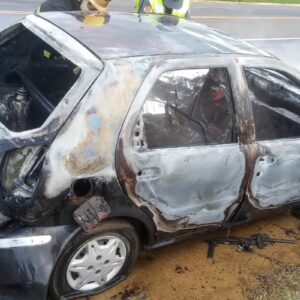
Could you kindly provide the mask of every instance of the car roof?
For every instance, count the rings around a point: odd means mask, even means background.
[[[67,32],[103,59],[110,59],[124,57],[157,55],[196,54],[238,54],[249,55],[270,56],[269,54],[242,40],[210,27],[188,20],[171,16],[150,14],[122,13],[113,12],[106,15],[88,15],[81,12],[49,12],[38,15]]]

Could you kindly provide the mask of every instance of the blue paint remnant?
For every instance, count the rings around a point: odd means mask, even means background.
[[[88,146],[86,148],[82,150],[82,152],[83,156],[88,157],[93,157],[97,156],[98,153],[96,149],[92,147]]]
[[[101,119],[98,115],[94,114],[90,114],[92,115],[89,115],[87,119],[88,127],[95,133],[97,133],[100,128],[102,123]]]

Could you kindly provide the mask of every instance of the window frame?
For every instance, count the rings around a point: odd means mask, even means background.
[[[232,127],[230,129],[231,143],[207,143],[191,145],[180,145],[149,147],[148,143],[144,148],[146,148],[149,150],[161,149],[176,148],[194,147],[203,146],[208,146],[228,144],[232,144],[237,143],[236,128],[236,122],[234,104],[233,94],[231,81],[230,74],[228,68],[224,67],[199,67],[197,68],[184,68],[176,69],[161,73],[157,78],[149,93],[146,97],[144,102],[137,122],[141,123],[141,127],[142,133],[140,130],[138,134],[144,138],[142,138],[144,141],[146,134],[146,129],[144,125],[143,114],[142,112],[146,103],[149,99],[149,95],[152,91],[155,86],[158,82],[160,78],[168,73],[173,73],[179,71],[195,71],[208,70],[208,72],[215,69],[224,70],[222,71],[227,72],[227,77],[229,81],[228,83],[230,88],[230,97],[226,103],[229,108],[230,115]],[[137,130],[134,130],[133,136],[137,136],[136,135]],[[204,77],[206,81],[207,73]],[[141,144],[141,150],[143,147]],[[165,102],[168,104],[168,101]]]
[[[187,55],[180,57],[172,55],[155,60],[155,63],[143,82],[133,101],[123,125],[119,138],[122,139],[124,146],[131,148],[135,151],[155,151],[155,149],[141,148],[140,146],[136,147],[135,126],[137,123],[145,101],[146,101],[147,96],[155,84],[160,75],[168,71],[189,69],[222,68],[226,68],[229,76],[232,93],[232,105],[234,113],[234,128],[235,132],[234,134],[235,140],[234,144],[238,144],[240,141],[237,124],[237,108],[239,100],[243,91],[240,87],[236,76],[240,76],[237,70],[236,61],[232,56],[228,55],[221,56],[217,55]],[[217,144],[215,145],[192,146],[195,147],[217,147],[221,145]],[[180,147],[181,149],[190,148],[189,146],[185,147]]]
[[[300,136],[298,137],[289,137],[274,139],[266,139],[258,140],[256,137],[256,129],[254,115],[251,101],[250,96],[250,91],[248,87],[246,76],[244,72],[245,68],[250,68],[267,69],[274,70],[280,72],[289,77],[300,85],[300,72],[297,70],[285,64],[278,59],[273,57],[241,57],[237,60],[239,61],[240,69],[243,79],[243,85],[246,87],[245,102],[246,100],[251,111],[254,130],[253,142],[271,142],[277,140],[283,141],[286,140],[300,140]]]
[[[24,146],[36,144],[36,140],[50,142],[50,137],[53,138],[85,94],[94,81],[100,74],[103,69],[103,64],[97,57],[69,35],[49,22],[36,15],[30,15],[19,22],[1,33],[1,37],[0,44],[12,38],[23,30],[22,25],[58,52],[63,55],[74,64],[81,68],[81,73],[78,79],[67,93],[40,127],[20,132],[15,132],[10,130],[0,122],[0,139],[14,139],[23,140]]]

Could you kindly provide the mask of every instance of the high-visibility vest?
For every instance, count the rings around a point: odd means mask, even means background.
[[[160,14],[164,14],[165,13],[165,9],[163,4],[163,0],[149,0],[151,6],[154,13]]]
[[[163,0],[148,0],[151,6],[153,13],[161,14],[165,14],[165,8],[163,2]],[[185,17],[190,7],[190,0],[184,0],[183,3],[182,7],[179,9],[173,9],[172,11],[172,15],[174,16],[181,17]],[[142,5],[144,1],[142,0],[136,0],[135,8],[138,13],[141,3]]]
[[[179,17],[185,17],[190,8],[190,0],[184,0],[183,3],[182,7],[179,9],[173,9],[172,14],[173,15]]]

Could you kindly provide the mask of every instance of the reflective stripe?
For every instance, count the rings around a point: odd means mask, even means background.
[[[40,5],[36,10],[35,12],[38,13],[40,13],[41,7]]]
[[[181,17],[185,17],[190,8],[190,0],[184,0],[182,7],[179,9],[175,9],[172,11],[172,15],[174,16]],[[149,0],[151,6],[154,13],[159,14],[165,14],[165,8],[163,4],[163,0]],[[141,3],[142,4],[144,4],[145,1],[141,0],[136,0],[135,4],[135,8],[137,12],[139,11]]]
[[[164,6],[163,4],[163,0],[150,0],[150,3],[152,7],[154,13],[160,14],[164,14],[165,12]]]
[[[81,69],[81,68],[77,66],[77,68],[76,66],[73,70],[73,74],[76,76],[80,73]]]
[[[9,238],[0,238],[0,249],[6,249],[22,247],[30,247],[43,245],[49,243],[52,239],[53,238],[49,235],[45,235],[41,236],[36,236]]]
[[[172,15],[179,17],[185,17],[188,11],[189,11],[190,5],[190,0],[184,0],[183,5],[180,9],[176,10],[176,9],[173,10]]]
[[[43,52],[43,56],[47,58],[48,60],[51,56],[51,53],[49,51],[45,50]]]
[[[135,11],[138,12],[139,12],[140,6],[140,0],[136,0],[135,3]]]

